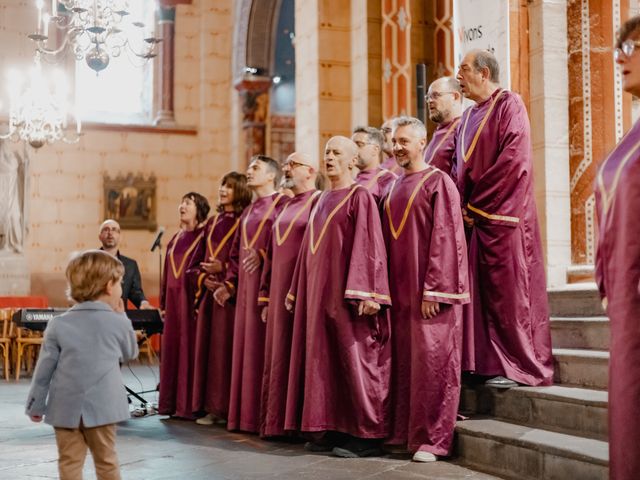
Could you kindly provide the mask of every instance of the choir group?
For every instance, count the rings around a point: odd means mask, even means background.
[[[222,178],[216,211],[210,218],[207,198],[192,191],[183,197],[179,209],[181,227],[168,244],[160,303],[165,315],[158,412],[203,423],[226,422],[227,429],[258,433],[264,438],[300,436],[309,440],[305,448],[346,457],[376,456],[384,449],[407,449],[416,461],[428,462],[450,454],[460,394],[462,370],[470,372],[495,387],[551,384],[553,374],[543,258],[533,191],[531,143],[528,117],[520,96],[499,87],[499,67],[492,53],[472,50],[463,58],[456,78],[440,78],[430,86],[427,98],[430,119],[438,125],[429,144],[425,125],[413,117],[397,117],[381,128],[356,127],[351,138],[336,136],[327,141],[322,164],[312,156],[296,152],[282,164],[264,155],[254,156],[245,175],[233,171]],[[462,113],[462,97],[476,102]]]

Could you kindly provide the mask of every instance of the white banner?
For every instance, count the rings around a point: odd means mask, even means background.
[[[496,56],[500,66],[500,86],[510,89],[510,59],[509,36],[509,0],[453,0],[454,20],[453,18],[455,63],[456,69],[465,53],[474,49],[488,49]]]

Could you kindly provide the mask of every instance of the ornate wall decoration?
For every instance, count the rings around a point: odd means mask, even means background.
[[[570,99],[569,114],[570,165],[571,216],[572,238],[572,263],[576,265],[593,264],[595,259],[596,225],[593,198],[593,183],[599,164],[613,147],[621,135],[623,120],[623,111],[612,50],[617,26],[623,10],[619,1],[603,2],[595,0],[575,0],[568,2],[567,19],[569,42],[569,95]]]
[[[382,40],[383,62],[382,83],[383,114],[384,120],[397,115],[410,113],[412,76],[413,72],[411,60],[411,33],[410,0],[383,0],[382,13]]]
[[[453,4],[452,0],[437,0],[433,2],[434,14],[433,18],[434,24],[435,68],[433,79],[445,76],[451,76],[455,74],[454,44],[453,19]]]

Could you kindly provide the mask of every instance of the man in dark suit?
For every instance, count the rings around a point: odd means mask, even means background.
[[[124,265],[125,271],[122,281],[122,297],[125,303],[129,300],[138,308],[143,309],[150,309],[154,308],[149,303],[146,298],[142,289],[140,272],[136,261],[131,258],[121,255],[118,249],[120,238],[120,225],[115,220],[107,219],[101,225],[99,233],[99,239],[102,244],[101,249],[112,255],[117,257]]]

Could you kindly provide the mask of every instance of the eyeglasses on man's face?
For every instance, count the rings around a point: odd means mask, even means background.
[[[617,61],[624,57],[629,58],[634,52],[636,48],[640,46],[640,41],[628,39],[621,43],[621,46],[614,49],[614,60]]]
[[[437,100],[445,95],[449,94],[453,94],[454,92],[449,91],[445,92],[439,92],[435,91],[437,92],[429,92],[429,93],[425,95],[425,100],[429,101],[430,100]]]
[[[283,166],[283,167],[287,167],[291,169],[292,170],[296,168],[301,167],[303,166],[308,167],[308,165],[291,160],[288,160]]]

